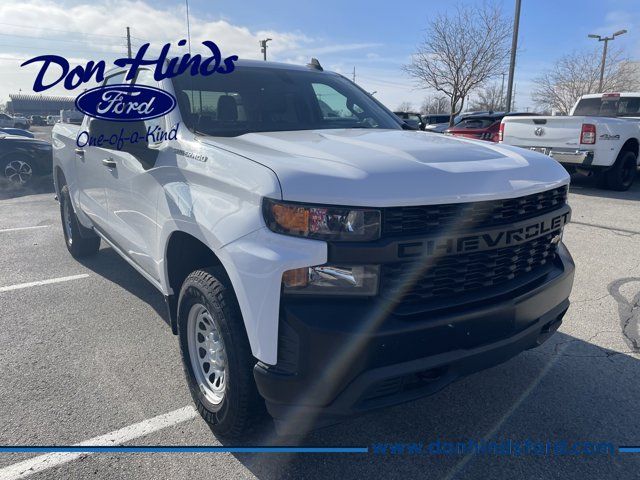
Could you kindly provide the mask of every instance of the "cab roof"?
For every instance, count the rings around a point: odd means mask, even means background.
[[[603,96],[609,96],[632,97],[640,97],[640,92],[603,92],[605,93],[586,94],[579,98],[587,99],[592,98],[599,98]]]

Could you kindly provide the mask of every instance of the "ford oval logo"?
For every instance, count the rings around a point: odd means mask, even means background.
[[[174,109],[176,105],[176,99],[170,94],[158,88],[142,85],[117,84],[89,89],[78,96],[75,102],[76,108],[87,115],[92,117],[106,120],[127,122],[152,119],[165,115]]]

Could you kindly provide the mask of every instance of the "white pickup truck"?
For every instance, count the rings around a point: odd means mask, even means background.
[[[241,435],[266,406],[281,432],[301,432],[309,425],[329,424],[362,412],[431,394],[464,375],[495,365],[545,341],[558,328],[569,304],[575,266],[561,239],[570,216],[567,172],[549,157],[522,149],[406,130],[399,119],[351,81],[316,65],[302,67],[266,62],[239,61],[233,74],[204,77],[184,75],[158,82],[144,70],[138,74],[135,84],[158,88],[176,98],[177,108],[154,120],[117,123],[86,117],[81,126],[59,123],[53,128],[54,174],[67,250],[75,257],[96,254],[102,241],[109,245],[165,296],[170,327],[179,337],[187,382],[196,406],[218,435]],[[139,144],[99,142],[112,137],[124,138],[144,138]],[[124,72],[116,71],[106,79],[106,86],[124,83]]]
[[[640,123],[640,93],[606,93],[585,95],[579,99],[568,116],[531,116],[505,117],[500,127],[499,139],[501,143],[523,147],[549,155],[566,167],[571,173],[598,174],[602,181],[602,185],[614,190],[627,190],[634,181],[639,163]]]
[[[28,120],[24,117],[16,116],[11,116],[4,113],[0,113],[0,127],[11,128],[17,128],[24,129],[28,130],[30,125]]]

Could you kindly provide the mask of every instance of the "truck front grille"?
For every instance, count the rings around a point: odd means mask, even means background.
[[[441,297],[458,295],[482,289],[487,290],[528,274],[533,276],[537,274],[542,275],[551,265],[557,254],[557,244],[551,241],[559,232],[558,230],[519,245],[491,250],[429,258],[420,263],[416,262],[393,263],[382,265],[381,282],[381,294],[401,303],[423,303]]]
[[[447,229],[460,231],[481,227],[489,227],[503,225],[529,219],[560,208],[567,203],[567,185],[539,193],[511,199],[466,203],[401,207],[394,207],[383,209],[383,237],[390,237],[404,235],[434,234]]]

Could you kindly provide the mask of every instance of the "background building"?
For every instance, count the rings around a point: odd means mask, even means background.
[[[30,115],[59,115],[61,110],[75,110],[75,97],[53,96],[18,94],[10,94],[6,106],[7,112],[11,114]]]

